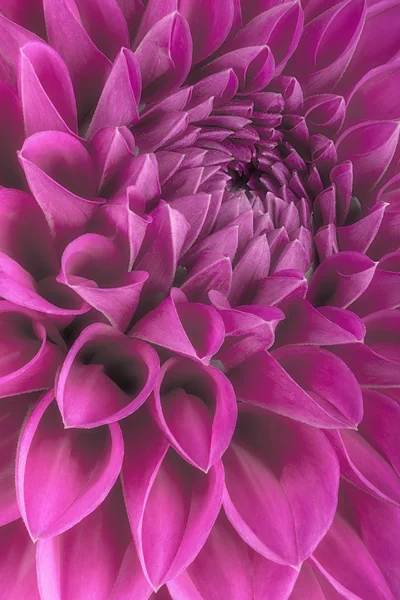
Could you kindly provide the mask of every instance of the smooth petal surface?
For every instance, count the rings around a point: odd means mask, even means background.
[[[172,288],[170,296],[155,309],[149,313],[134,326],[129,335],[164,348],[187,357],[199,360],[205,364],[209,364],[210,359],[219,349],[223,342],[225,331],[223,321],[214,308],[197,303],[189,303],[184,293],[176,288]]]
[[[156,590],[166,581],[175,577],[191,563],[205,542],[220,510],[223,487],[223,470],[221,462],[212,467],[207,475],[187,464],[170,448],[167,440],[143,408],[131,418],[124,429],[125,449],[125,457],[122,474],[125,500],[133,535],[142,567],[147,578]]]
[[[296,571],[292,568],[274,563],[266,559],[248,547],[231,526],[225,515],[221,513],[210,534],[206,543],[195,560],[184,573],[168,584],[168,588],[174,600],[185,600],[190,597],[199,600],[217,600],[227,593],[230,600],[262,600],[266,598],[273,600],[280,600],[288,598],[297,576]]]
[[[117,479],[122,464],[123,454],[123,441],[121,431],[118,424],[87,432],[72,430],[65,430],[54,399],[54,393],[50,392],[38,402],[25,425],[19,443],[17,458],[16,477],[18,504],[26,526],[33,540],[55,536],[73,527],[94,510],[105,498]]]
[[[159,369],[159,360],[155,351],[146,343],[128,338],[110,326],[97,323],[85,329],[73,345],[63,365],[58,378],[56,395],[64,423],[71,427],[95,427],[101,424],[110,423],[127,416],[141,406],[153,389]]]
[[[362,415],[362,398],[360,388],[353,374],[344,362],[337,361],[337,357],[323,349],[312,347],[291,347],[287,346],[272,352],[259,352],[236,368],[229,372],[229,377],[233,384],[238,399],[257,405],[307,424],[327,428],[353,428],[360,422]]]
[[[20,598],[28,595],[33,600],[40,600],[39,592],[37,583],[35,557],[35,547],[31,540],[22,520],[19,519],[0,528],[0,550],[1,554],[0,569],[0,579],[1,583],[0,596],[1,600],[20,600]]]
[[[325,534],[331,523],[336,509],[339,474],[336,456],[323,439],[323,434],[315,429],[275,415],[263,409],[241,405],[239,412],[239,419],[233,442],[224,457],[226,491],[224,497],[224,508],[231,523],[247,543],[265,557],[280,564],[298,567],[313,551]],[[314,491],[311,498],[309,493],[310,485]]]
[[[116,484],[110,494],[95,511],[81,521],[73,528],[55,537],[37,541],[37,566],[39,587],[42,600],[84,600],[90,597],[100,600],[108,600],[113,589],[130,540],[129,527],[122,496],[120,485]],[[132,574],[133,581],[136,575]]]
[[[164,363],[152,395],[152,413],[165,436],[178,453],[191,464],[206,472],[219,460],[227,448],[234,432],[237,414],[237,406],[235,394],[229,380],[217,368],[200,366],[190,361],[173,358]]]

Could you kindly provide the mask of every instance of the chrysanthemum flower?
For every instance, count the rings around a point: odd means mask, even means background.
[[[400,1],[385,0],[0,0],[0,562],[0,600],[295,600],[395,600],[400,597],[400,442],[400,170]]]

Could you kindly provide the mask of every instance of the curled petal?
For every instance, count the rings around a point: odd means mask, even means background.
[[[186,236],[182,249],[182,255],[194,244],[200,233],[205,222],[210,205],[211,195],[203,193],[198,193],[191,196],[181,197],[174,200],[170,203],[171,206],[182,214],[190,225],[190,228]]]
[[[239,93],[250,93],[262,90],[271,80],[275,71],[275,62],[269,47],[260,45],[243,48],[229,52],[221,56],[205,66],[200,73],[205,76],[213,74],[226,69],[232,69],[237,77],[239,82]]]
[[[346,308],[359,297],[366,290],[374,275],[376,267],[376,263],[363,254],[356,252],[341,252],[326,259],[318,268],[314,274],[308,290],[308,299],[314,306],[335,306],[341,308]]]
[[[27,43],[31,41],[41,41],[38,36],[17,24],[12,17],[8,18],[3,14],[0,14],[0,53],[1,57],[6,64],[8,73],[7,82],[13,86],[17,82],[18,76],[18,68],[20,49]],[[18,8],[23,7],[18,2]],[[2,5],[2,13],[4,9]]]
[[[238,89],[239,84],[238,79],[233,68],[227,68],[226,70],[222,70],[203,78],[193,85],[192,96],[192,100],[202,99],[212,97],[214,98],[214,106],[217,107],[225,104],[231,100],[235,95]]]
[[[299,299],[304,298],[307,290],[307,281],[302,273],[293,269],[292,271],[281,271],[268,277],[262,279],[258,282],[257,289],[252,302],[254,304],[270,306],[283,306],[289,303],[295,302]]]
[[[161,192],[158,164],[154,154],[144,154],[134,158],[133,157],[121,172],[117,174],[115,185],[113,192],[113,197],[125,196],[126,192],[128,186],[135,185],[143,195],[146,203],[158,196]]]
[[[56,395],[64,423],[71,427],[93,427],[122,419],[136,410],[146,400],[153,388],[159,369],[159,360],[155,351],[142,341],[130,339],[110,326],[97,323],[85,329],[73,345],[66,358],[59,375]]]
[[[316,345],[326,346],[358,342],[362,342],[365,335],[365,326],[360,319],[351,311],[329,306],[325,306],[315,309],[306,299],[298,301],[280,326],[277,341],[280,346],[285,344]]]
[[[380,228],[369,250],[369,255],[375,259],[379,259],[389,253],[397,250],[400,246],[400,198],[399,189],[400,175],[395,175],[379,192],[377,197],[378,201],[387,203]]]
[[[22,517],[31,536],[34,541],[40,538],[53,537],[71,528],[94,510],[105,498],[114,484],[119,474],[123,458],[123,439],[118,423],[93,431],[65,430],[54,399],[52,390],[40,400],[26,422],[19,443],[17,458],[16,473],[17,498]]]
[[[286,346],[271,353],[259,352],[236,368],[229,372],[229,377],[233,384],[237,397],[246,402],[257,405],[307,424],[325,428],[354,428],[362,419],[362,397],[360,388],[354,376],[348,367],[333,354],[323,349],[311,347],[294,347]]]
[[[345,222],[349,212],[353,186],[353,167],[351,161],[346,161],[335,166],[330,173],[330,179],[336,190],[336,200],[337,222],[338,225],[343,225]]]
[[[337,346],[331,349],[345,361],[357,378],[360,384],[364,387],[380,388],[394,386],[399,388],[400,382],[399,371],[398,367],[400,358],[398,339],[400,324],[400,313],[396,310],[384,310],[365,316],[363,320],[366,326],[366,333],[364,344],[350,344],[343,346]]]
[[[228,298],[232,306],[244,303],[253,295],[258,281],[262,279],[268,275],[270,263],[270,251],[268,242],[266,236],[263,235],[250,241],[241,258],[233,270],[232,283]]]
[[[336,229],[336,233],[339,247],[341,251],[354,251],[366,253],[376,236],[380,228],[384,214],[385,208],[385,204],[381,203],[375,205],[371,211],[364,217],[352,224],[344,227],[340,227]]]
[[[111,64],[107,57],[99,50],[84,28],[78,14],[76,4],[67,0],[43,0],[47,34],[50,44],[61,56],[68,68],[74,87],[78,108],[79,115],[84,118],[91,109],[93,104],[97,101],[107,76],[111,68]],[[105,7],[108,2],[101,4]],[[85,1],[78,4],[84,5]],[[100,5],[96,4],[99,11]],[[63,27],[58,26],[63,22]],[[95,4],[91,3],[94,8]]]
[[[32,42],[25,45],[21,50],[19,70],[19,93],[22,104],[26,136],[29,136],[40,131],[51,130],[57,130],[67,132],[77,133],[77,116],[74,92],[69,74],[66,65],[57,52],[44,43]]]
[[[256,42],[258,44],[268,44],[273,54],[277,67],[277,74],[279,74],[295,50],[299,41],[302,32],[303,24],[303,12],[300,4],[296,1],[283,3],[257,15],[244,27],[237,34],[229,45],[229,49],[234,48],[236,49],[251,46]]]
[[[98,191],[107,186],[116,174],[119,171],[133,158],[135,149],[135,140],[129,130],[125,127],[104,127],[96,132],[90,142],[89,151],[97,172],[98,186]]]
[[[57,272],[57,257],[53,246],[49,229],[42,211],[33,197],[25,193],[12,189],[0,188],[0,251],[16,261],[37,280]]]
[[[177,12],[173,12],[159,21],[151,28],[135,51],[142,75],[143,97],[146,101],[152,101],[165,94],[179,87],[185,80],[190,71],[192,60],[192,41],[188,24],[182,15]]]
[[[92,137],[98,130],[104,127],[113,127],[130,126],[139,120],[138,106],[140,101],[141,89],[141,78],[138,61],[136,57],[131,51],[126,48],[122,48],[118,54],[105,84],[87,133],[88,137]]]
[[[71,239],[75,237],[79,231],[83,233],[86,224],[102,201],[98,199],[93,200],[96,190],[95,173],[92,161],[88,153],[81,143],[71,135],[61,132],[46,131],[35,134],[26,140],[22,149],[19,154],[19,158],[26,175],[31,191],[44,213],[57,247],[63,249]],[[75,176],[71,182],[71,168]]]
[[[351,306],[351,310],[362,316],[367,315],[382,310],[400,307],[400,251],[385,255],[379,262],[378,267],[370,284],[366,291]]]
[[[339,471],[336,456],[320,431],[289,419],[285,419],[259,408],[240,405],[238,424],[232,444],[224,456],[225,480],[224,508],[230,521],[245,542],[266,558],[283,565],[298,567],[311,554],[328,530],[336,510],[339,479]],[[310,485],[314,495],[309,494]]]
[[[316,94],[318,95],[308,97],[304,103],[304,113],[310,133],[321,133],[325,135],[329,138],[333,138],[337,134],[341,127],[345,118],[346,110],[345,102],[343,97],[333,94]]]
[[[298,78],[307,96],[312,94],[331,91],[341,76],[353,54],[363,28],[366,13],[365,0],[344,0],[325,11],[305,26],[302,37],[294,55],[289,64],[290,71]]]
[[[4,599],[11,600],[19,600],[23,597],[28,596],[33,600],[41,600],[39,593],[36,574],[35,547],[31,540],[22,520],[19,519],[0,528],[0,573],[1,591]]]
[[[150,584],[157,590],[164,582],[177,576],[192,562],[204,544],[220,510],[223,490],[223,468],[220,462],[211,467],[207,475],[189,465],[180,458],[169,445],[166,439],[147,413],[142,409],[130,419],[124,432],[125,446],[125,458],[122,472],[125,500],[133,535],[143,570]]]
[[[187,278],[180,288],[191,301],[207,302],[208,294],[211,290],[216,290],[225,295],[228,295],[231,286],[232,278],[232,266],[229,257],[221,256],[220,253],[205,252],[195,263],[190,269]]]
[[[0,397],[5,397],[33,391],[38,391],[51,388],[53,384],[56,371],[62,361],[63,355],[60,348],[46,339],[46,329],[34,313],[5,301],[0,303],[0,322],[2,351],[0,365]]]
[[[167,584],[174,600],[185,600],[190,597],[199,600],[213,600],[215,593],[221,597],[225,595],[232,600],[262,600],[266,597],[270,600],[280,600],[289,596],[297,576],[295,569],[271,562],[247,546],[231,526],[222,512],[216,522],[205,545],[195,560],[182,575]]]
[[[258,351],[269,348],[274,342],[274,332],[279,322],[284,318],[284,314],[278,309],[267,306],[259,306],[255,305],[241,306],[232,309],[224,296],[213,289],[209,294],[210,301],[220,314],[225,326],[225,340],[216,358],[221,361],[226,369],[232,369]]]
[[[385,177],[391,172],[391,162],[395,155],[398,144],[399,134],[399,127],[397,122],[366,121],[352,127],[341,135],[336,144],[339,160],[349,160],[353,163],[354,177],[354,190],[355,194],[368,197],[368,193]]]
[[[152,221],[148,226],[135,268],[149,272],[149,279],[145,287],[145,294],[155,293],[167,294],[173,282],[178,262],[186,235],[190,227],[184,216],[177,210],[162,202],[152,213]]]
[[[237,410],[236,398],[230,382],[217,368],[201,366],[189,361],[177,358],[168,360],[163,366],[152,396],[153,414],[162,431],[176,451],[192,465],[206,472],[219,460],[229,445],[236,424]]]
[[[124,257],[115,244],[106,237],[95,234],[86,234],[72,241],[64,252],[62,258],[62,266],[59,279],[68,285],[86,302],[105,316],[116,329],[125,330],[130,322],[139,302],[139,297],[144,284],[148,277],[148,273],[139,271],[127,272]]]
[[[37,569],[39,586],[42,600],[82,600],[91,596],[97,600],[122,599],[122,596],[111,595],[126,555],[130,539],[129,528],[120,486],[118,483],[98,508],[72,528],[55,537],[38,540],[37,545]],[[131,591],[140,592],[146,584],[135,562],[131,561],[131,567],[136,567],[130,578]],[[147,600],[148,596],[134,596],[139,600]]]
[[[149,343],[157,345],[184,356],[209,364],[210,359],[219,349],[223,342],[225,331],[223,321],[214,308],[198,303],[189,303],[184,293],[176,288],[172,288],[169,297],[139,321],[130,332],[130,336],[141,339]]]

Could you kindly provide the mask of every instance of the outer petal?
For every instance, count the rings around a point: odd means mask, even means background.
[[[135,149],[135,141],[133,136],[129,130],[125,127],[105,127],[95,133],[89,145],[89,150],[96,168],[98,179],[98,191],[107,186],[119,170],[123,168],[133,158]]]
[[[34,313],[5,301],[0,303],[0,328],[2,332],[1,339],[2,348],[0,366],[0,397],[14,396],[23,393],[48,389],[52,387],[56,371],[62,360],[63,354],[60,348],[46,339],[46,330],[43,324],[39,321]]]
[[[130,126],[139,120],[138,106],[140,101],[141,89],[141,79],[138,61],[134,54],[126,48],[122,48],[118,54],[103,89],[88,130],[88,136],[92,137],[97,130],[104,127],[111,127]]]
[[[251,403],[311,425],[328,428],[354,428],[362,419],[362,400],[361,391],[352,372],[331,353],[318,347],[284,347],[271,353],[259,352],[243,363],[237,368],[229,372],[237,397],[242,400]]]
[[[189,303],[184,293],[173,287],[169,297],[137,323],[131,331],[129,336],[138,338],[150,343],[160,346],[174,352],[208,364],[211,358],[221,347],[224,337],[224,327],[222,319],[214,308],[198,303]]]
[[[84,432],[64,429],[54,398],[54,392],[49,392],[38,403],[25,424],[19,443],[16,471],[16,480],[18,504],[26,526],[33,540],[55,536],[71,528],[94,510],[105,498],[114,484],[121,468],[123,456],[123,441],[120,427],[116,424],[91,432]]]
[[[54,130],[77,133],[77,116],[74,92],[69,74],[66,65],[56,51],[46,44],[37,42],[32,42],[25,45],[21,50],[19,70],[19,93],[22,104],[26,135],[29,136],[39,131]]]
[[[20,517],[20,513],[17,504],[15,488],[15,458],[19,433],[26,414],[30,406],[31,402],[35,400],[36,394],[32,395],[33,394],[1,400],[0,407],[0,477],[2,484],[0,490],[0,521],[1,527],[10,522]]]
[[[335,589],[347,599],[378,598],[385,600],[394,600],[394,597],[377,565],[352,526],[338,515],[335,519],[329,531],[315,552],[312,561],[315,566],[327,579]]]
[[[40,597],[37,584],[35,558],[35,546],[31,541],[22,520],[18,520],[0,528],[0,552],[1,556],[0,565],[0,596],[1,600],[19,600],[24,597],[28,597],[34,600],[40,600]]]
[[[244,540],[263,556],[281,564],[298,567],[312,552],[328,530],[336,510],[339,472],[335,455],[323,440],[323,434],[316,429],[277,416],[258,408],[241,405],[239,412],[239,420],[234,439],[224,458],[226,489],[224,499],[224,505],[228,518]],[[308,493],[312,487],[313,495]]]
[[[205,472],[220,459],[228,446],[235,428],[237,413],[237,406],[235,394],[229,380],[217,368],[200,366],[190,361],[179,359],[169,359],[163,366],[152,396],[152,413],[163,432],[171,444],[184,459]]]
[[[44,0],[44,9],[48,38],[51,45],[56,49],[67,65],[74,87],[80,116],[85,117],[97,100],[112,64],[96,46],[85,30],[77,13],[76,5],[70,3],[66,0]],[[63,27],[58,26],[63,22]]]
[[[206,475],[188,465],[170,448],[167,441],[143,408],[142,410],[130,419],[124,432],[126,448],[123,470],[123,479],[125,499],[133,535],[142,567],[148,580],[155,589],[159,589],[163,582],[174,578],[190,564],[198,553],[206,540],[220,510],[223,484],[223,468],[219,462]]]
[[[96,190],[95,173],[92,161],[88,153],[78,140],[66,133],[49,131],[35,134],[26,140],[19,156],[22,165],[32,192],[44,213],[52,234],[58,247],[63,249],[79,232],[83,233],[86,224],[101,202],[100,200],[93,200]],[[73,169],[74,177],[71,182],[71,169]]]
[[[339,160],[351,160],[354,171],[354,193],[361,197],[366,196],[368,200],[368,193],[384,178],[391,174],[394,167],[391,163],[395,155],[398,144],[400,130],[397,122],[382,122],[374,120],[363,122],[350,128],[341,135],[336,144]]]
[[[189,26],[183,16],[177,12],[173,12],[156,23],[146,35],[135,52],[142,73],[143,97],[146,101],[152,101],[179,87],[185,80],[190,71],[192,59],[192,43]]]
[[[369,286],[356,302],[351,305],[351,310],[362,316],[370,314],[380,310],[400,307],[400,292],[399,288],[400,282],[400,251],[388,254],[380,260],[377,269]]]
[[[139,408],[147,398],[153,389],[159,369],[159,360],[155,351],[148,345],[141,341],[128,338],[110,326],[97,323],[85,329],[73,345],[63,365],[58,378],[57,391],[57,399],[64,421],[68,426],[81,427],[95,427],[102,424],[120,420]]]
[[[182,575],[168,583],[168,588],[174,600],[186,600],[190,598],[197,600],[216,600],[224,596],[232,600],[282,600],[288,597],[298,574],[294,569],[274,563],[266,559],[248,547],[235,531],[223,513],[221,513],[210,534],[206,543],[195,560]]]
[[[342,308],[346,308],[360,296],[366,290],[372,279],[376,268],[376,263],[361,253],[348,251],[350,252],[341,252],[326,259],[318,268],[314,274],[309,287],[307,299],[316,306],[334,306]]]
[[[37,544],[37,566],[39,587],[42,600],[85,600],[91,597],[97,600],[109,600],[130,539],[129,527],[122,496],[120,485],[116,484],[111,493],[96,510],[69,530],[56,537],[40,540]],[[140,572],[132,573],[132,583],[140,579]],[[147,600],[148,596],[142,596],[137,600]]]

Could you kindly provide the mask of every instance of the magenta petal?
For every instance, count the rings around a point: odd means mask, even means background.
[[[222,319],[214,308],[198,303],[189,303],[184,293],[176,288],[172,288],[170,296],[138,322],[130,332],[131,336],[162,347],[184,356],[199,360],[207,365],[211,358],[221,347],[224,337],[224,327]]]
[[[194,243],[199,236],[206,219],[207,214],[210,206],[210,202],[211,198],[209,194],[201,193],[190,196],[177,198],[170,203],[170,205],[181,213],[189,224],[190,228],[186,236],[182,249],[182,254],[184,254]]]
[[[239,399],[314,426],[329,428],[354,428],[362,419],[362,400],[361,391],[353,374],[343,362],[337,360],[336,356],[325,350],[313,347],[293,347],[287,346],[273,352],[273,356],[266,352],[259,352],[230,372],[229,376]]]
[[[149,600],[152,596],[152,588],[145,577],[139,561],[137,553],[133,540],[132,539],[126,551],[116,580],[110,596],[106,596],[107,600],[133,600]],[[111,523],[113,519],[113,515],[111,515]],[[124,505],[122,510],[126,510]]]
[[[15,459],[19,434],[26,414],[32,401],[35,400],[35,395],[23,395],[16,397],[1,400],[0,427],[0,477],[2,484],[0,490],[0,523],[1,527],[10,522],[20,517],[20,513],[17,503],[15,487]]]
[[[208,301],[208,293],[212,290],[216,290],[225,295],[228,295],[231,286],[232,278],[232,268],[230,259],[217,253],[209,252],[205,252],[195,263],[190,269],[186,280],[180,288],[191,301],[198,301],[204,303]]]
[[[0,114],[0,185],[19,188],[23,187],[23,174],[19,165],[16,153],[21,146],[24,138],[22,109],[18,97],[12,88],[0,81],[0,105],[1,109]]]
[[[330,138],[334,138],[343,124],[346,112],[346,105],[343,97],[333,94],[316,94],[318,95],[308,97],[304,103],[304,113],[310,133],[322,133]]]
[[[277,67],[277,75],[281,72],[286,63],[295,50],[301,36],[303,24],[303,13],[301,7],[298,2],[285,2],[257,15],[244,27],[237,34],[229,45],[229,49],[234,48],[241,48],[251,46],[256,42],[258,44],[268,44],[274,56]]]
[[[159,21],[151,28],[142,41],[135,52],[142,73],[143,98],[147,101],[152,101],[159,98],[161,91],[163,95],[179,87],[185,80],[190,71],[192,59],[192,42],[188,23],[180,13],[174,11]]]
[[[152,391],[159,371],[159,360],[156,352],[146,343],[128,338],[108,325],[97,323],[86,328],[72,346],[59,374],[57,388],[57,399],[64,421],[68,426],[79,427],[93,427],[122,419],[140,407]]]
[[[308,560],[303,564],[289,600],[304,600],[305,597],[308,600],[343,600],[344,596],[335,591],[335,589],[331,585],[317,569],[312,567],[312,563]]]
[[[326,259],[318,268],[314,274],[309,287],[308,294],[308,300],[316,306],[321,306],[325,305],[334,306],[341,308],[346,308],[359,297],[366,290],[374,275],[376,268],[376,263],[361,253],[347,251],[349,252],[341,252]]]
[[[135,185],[142,194],[147,202],[158,196],[161,192],[158,165],[155,154],[145,154],[131,159],[124,169],[117,174],[115,186],[113,190],[113,197],[126,196],[127,186]]]
[[[171,359],[163,365],[153,393],[153,414],[162,431],[178,453],[191,464],[206,472],[219,460],[229,445],[235,428],[237,413],[236,398],[231,384],[222,372],[213,367],[206,367],[181,359]]]
[[[380,570],[377,565],[353,527],[338,515],[335,519],[329,531],[315,552],[312,561],[315,566],[326,578],[333,587],[345,598],[379,598],[383,600],[395,600]]]
[[[0,16],[0,54],[5,63],[7,64],[9,73],[9,80],[6,82],[12,85],[17,82],[18,74],[18,68],[20,49],[27,43],[31,41],[41,41],[38,36],[17,24],[11,16],[11,20],[2,14]],[[22,7],[20,3],[18,7]]]
[[[232,284],[228,297],[229,301],[233,306],[246,303],[254,293],[257,282],[268,275],[270,263],[270,250],[266,235],[251,240],[233,271]]]
[[[44,277],[57,272],[57,258],[53,246],[49,229],[42,211],[33,197],[23,192],[11,189],[0,188],[0,251],[6,254],[17,262],[34,277],[39,280]]]
[[[316,429],[272,414],[259,408],[240,405],[238,424],[232,444],[224,456],[225,482],[224,508],[230,521],[243,539],[260,554],[280,564],[298,567],[313,551],[328,530],[336,510],[339,479],[339,471],[336,457],[322,433]],[[311,486],[313,495],[308,494]]]
[[[174,600],[187,600],[188,598],[196,600],[213,600],[218,597],[226,597],[230,600],[281,600],[288,598],[297,577],[297,572],[292,568],[274,563],[266,559],[248,547],[235,531],[222,512],[216,522],[203,548],[195,560],[182,575],[168,583],[168,588]]]
[[[53,384],[55,374],[63,358],[63,354],[60,348],[46,339],[46,329],[34,313],[5,301],[0,303],[0,328],[2,332],[1,339],[2,350],[0,365],[0,397],[5,397],[33,391],[38,391],[51,388]]]
[[[365,334],[365,327],[361,320],[352,312],[347,310],[329,306],[321,307],[317,310],[306,300],[299,300],[279,328],[278,343],[281,346],[286,344],[317,345],[327,346],[339,344],[353,343],[359,341],[363,341]]]
[[[256,292],[253,299],[253,304],[272,306],[278,306],[297,301],[305,296],[307,289],[307,281],[301,272],[295,270],[293,271],[282,271],[269,277],[261,279],[258,283]]]
[[[21,50],[19,73],[19,92],[22,103],[26,135],[29,136],[40,131],[49,130],[57,130],[67,132],[77,133],[77,116],[74,92],[69,74],[65,64],[56,51],[44,43],[32,42],[25,45]]]
[[[19,443],[16,471],[16,480],[18,504],[26,526],[34,540],[45,537],[53,537],[71,528],[94,510],[104,500],[118,477],[123,457],[123,440],[120,428],[117,424],[93,431],[64,430],[52,390],[40,400],[26,422]]]
[[[36,573],[35,547],[30,539],[22,520],[20,519],[0,528],[0,578],[1,594],[5,600],[19,600],[24,597],[28,597],[32,600],[42,600],[38,589]]]
[[[103,89],[88,130],[87,137],[92,137],[96,131],[104,127],[113,127],[130,126],[139,120],[138,106],[140,101],[141,89],[141,79],[138,61],[135,55],[129,49],[123,48],[118,54]]]
[[[146,272],[140,271],[126,272],[126,264],[123,255],[115,244],[106,237],[95,234],[86,234],[72,241],[64,251],[62,258],[62,268],[58,279],[68,285],[86,302],[95,309],[103,314],[116,329],[125,330],[130,322],[139,302],[139,297],[144,284],[148,277]]]
[[[207,475],[187,464],[172,450],[161,432],[143,409],[130,419],[124,432],[125,444],[125,458],[122,472],[125,500],[133,535],[142,567],[148,580],[156,590],[162,583],[175,577],[191,563],[205,542],[220,510],[223,490],[223,468],[220,462],[216,463]]]
[[[382,179],[386,174],[391,172],[391,162],[395,154],[399,138],[399,125],[395,122],[380,122],[375,120],[363,122],[348,129],[341,135],[337,142],[337,148],[339,160],[349,160],[353,163],[354,177],[354,192],[361,197],[368,194]]]
[[[84,118],[98,98],[107,76],[111,67],[111,63],[106,57],[96,46],[85,30],[79,17],[68,0],[44,0],[44,9],[48,38],[51,45],[60,55],[67,65],[73,83],[77,101],[79,114]],[[58,26],[63,22],[63,27]]]
[[[370,284],[364,293],[351,306],[351,310],[357,313],[358,315],[363,316],[382,310],[400,307],[400,293],[399,289],[400,281],[400,251],[388,254],[379,261],[377,269]]]
[[[177,210],[164,203],[160,202],[159,206],[151,214],[152,220],[147,229],[143,244],[134,268],[149,272],[149,279],[145,287],[146,294],[157,293],[167,294],[173,282],[178,262],[186,235],[189,230],[190,226],[184,216]]]
[[[250,93],[262,90],[271,80],[274,74],[275,68],[275,62],[269,47],[260,45],[243,48],[229,52],[221,56],[205,66],[201,71],[204,76],[213,74],[226,69],[232,69],[237,77],[239,82],[239,93]]]
[[[126,597],[111,595],[124,560],[124,556],[130,540],[129,526],[119,483],[118,483],[98,508],[72,528],[55,537],[39,540],[37,544],[37,569],[39,586],[42,600],[85,600],[91,597],[97,600],[121,600]],[[145,577],[137,570],[131,574],[132,589],[136,591],[140,590],[140,580]],[[147,600],[148,596],[134,596],[139,600]],[[139,589],[132,587],[137,582]],[[132,568],[137,565],[131,563]]]
[[[46,131],[35,134],[26,140],[20,153],[19,157],[32,192],[44,213],[52,234],[58,247],[63,249],[79,231],[83,232],[86,224],[103,200],[93,199],[96,189],[94,166],[88,153],[80,142],[71,135],[60,132]],[[71,167],[74,171],[74,177],[71,182]]]
[[[378,232],[384,215],[385,208],[385,204],[381,203],[375,205],[371,211],[365,217],[354,223],[345,227],[340,227],[336,229],[339,248],[343,251],[355,251],[363,253],[367,252]]]
[[[98,191],[107,186],[119,170],[121,169],[133,158],[135,149],[135,141],[131,132],[125,127],[104,127],[96,132],[90,142],[89,149],[92,158],[97,172],[98,184]]]

